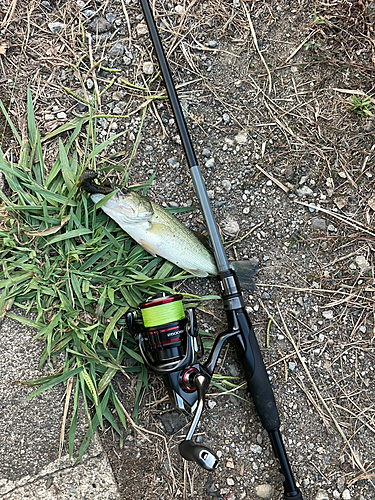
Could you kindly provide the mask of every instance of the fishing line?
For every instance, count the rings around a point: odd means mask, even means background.
[[[175,297],[167,299],[169,302],[160,303],[164,300],[156,299],[159,304],[154,305],[153,301],[147,302],[141,305],[140,306],[143,321],[145,328],[150,328],[179,321],[185,318],[185,313],[183,307],[181,295],[176,295]]]

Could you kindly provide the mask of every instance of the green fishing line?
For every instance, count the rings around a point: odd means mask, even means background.
[[[182,301],[180,300],[175,301],[151,307],[143,308],[141,310],[144,326],[148,328],[170,323],[183,319],[185,316]]]

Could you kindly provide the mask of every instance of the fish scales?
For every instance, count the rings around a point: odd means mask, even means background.
[[[146,250],[153,255],[158,255],[175,264],[179,267],[196,276],[203,277],[210,275],[216,275],[218,271],[212,254],[194,234],[169,212],[149,199],[134,192],[130,191],[126,193],[119,191],[101,207],[106,214],[117,222],[120,227],[126,232]],[[96,204],[105,196],[101,194],[92,194],[91,197]]]

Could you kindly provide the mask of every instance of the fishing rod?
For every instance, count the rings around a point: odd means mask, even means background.
[[[197,363],[204,353],[196,321],[194,309],[189,309],[185,312],[182,305],[182,296],[163,293],[153,296],[140,306],[138,312],[128,313],[126,320],[129,330],[138,341],[141,354],[146,366],[162,377],[172,400],[178,409],[185,412],[195,412],[185,440],[180,443],[179,450],[183,458],[194,461],[207,470],[214,470],[218,464],[218,458],[212,450],[201,444],[196,444],[192,439],[203,410],[206,392],[208,388],[220,353],[225,343],[230,340],[235,344],[238,358],[243,367],[249,389],[262,425],[267,430],[275,456],[278,461],[280,471],[284,477],[284,500],[303,500],[302,494],[296,484],[288,459],[280,431],[280,420],[273,392],[252,325],[246,310],[239,283],[235,271],[230,268],[210,204],[205,185],[185,122],[180,104],[148,0],[140,0],[144,15],[158,60],[161,72],[187,159],[194,186],[204,217],[218,270],[218,279],[228,325],[227,330],[218,335],[206,362]]]

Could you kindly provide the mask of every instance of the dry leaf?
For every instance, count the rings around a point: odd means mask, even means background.
[[[341,198],[336,198],[334,201],[334,202],[339,210],[340,210],[346,206],[348,202],[348,197],[343,197]]]
[[[375,211],[375,195],[372,195],[370,199],[368,201],[368,205],[371,209]]]
[[[7,41],[4,41],[0,42],[0,55],[6,55],[6,51],[9,47],[9,45]]]

